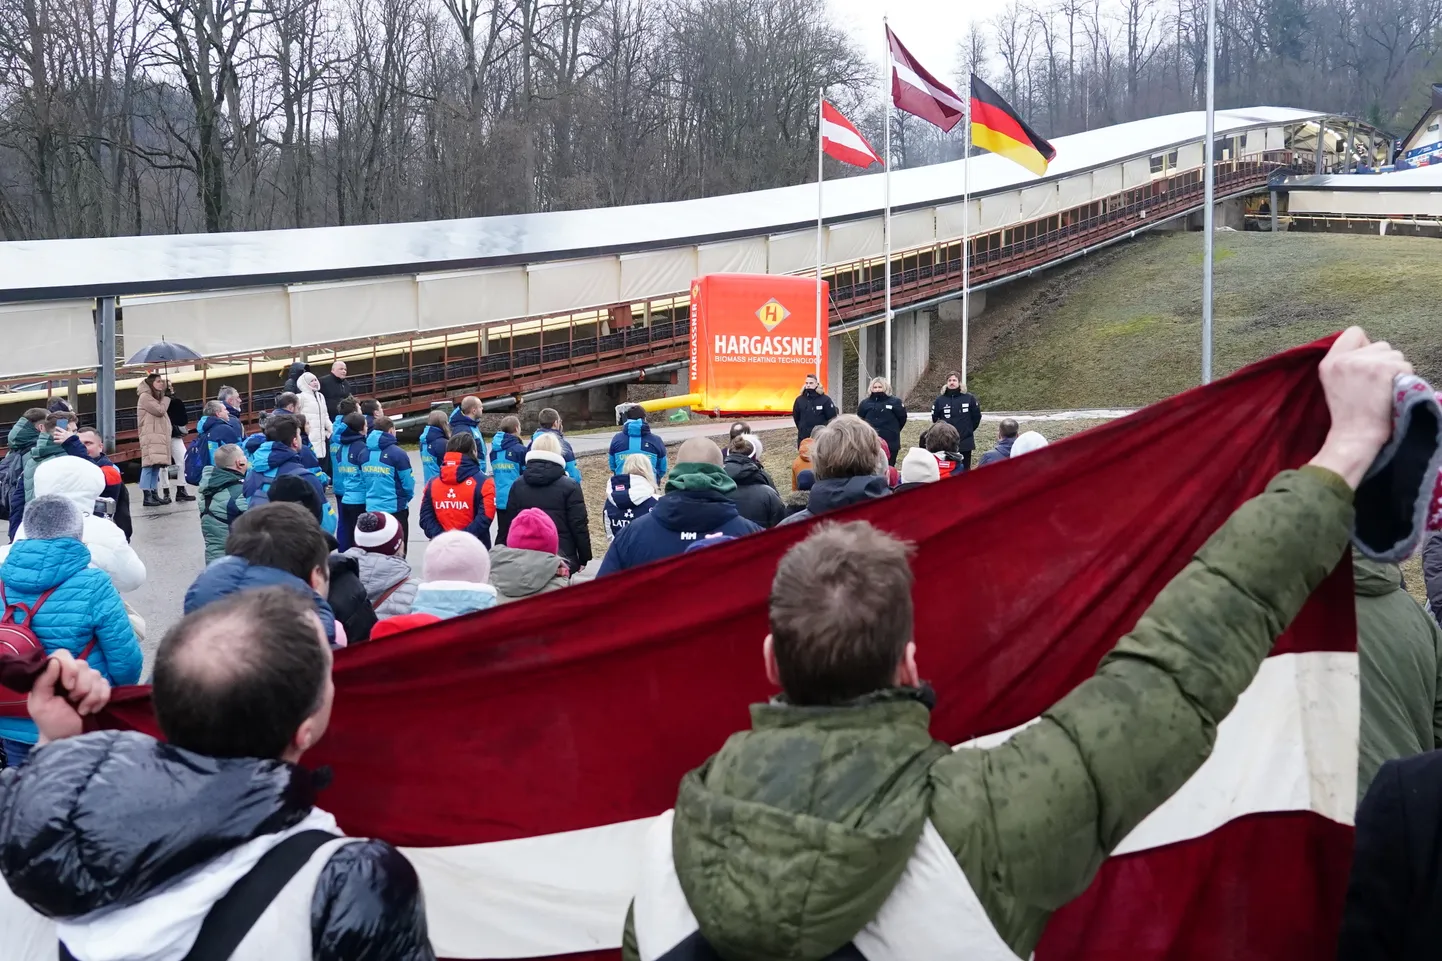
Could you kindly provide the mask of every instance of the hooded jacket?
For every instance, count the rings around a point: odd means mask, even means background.
[[[501,545],[491,550],[491,583],[496,591],[498,603],[508,602],[566,587],[570,583],[569,578],[560,576],[558,570],[565,560],[558,555],[535,550],[521,549]]]
[[[1354,550],[1352,554],[1355,586],[1360,686],[1360,725],[1357,795],[1359,803],[1380,766],[1387,761],[1442,748],[1442,629],[1403,587],[1401,570],[1395,565],[1369,560]]]
[[[279,476],[302,475],[314,488],[318,503],[326,503],[323,483],[302,461],[300,454],[293,448],[268,440],[261,443],[251,458],[251,468],[246,477],[242,491],[248,507],[254,507],[269,502],[269,488]]]
[[[975,449],[974,433],[982,418],[982,411],[975,396],[960,389],[946,388],[934,401],[932,411],[932,422],[945,421],[957,430],[960,440],[958,452],[967,452]]]
[[[666,445],[652,431],[645,419],[633,419],[625,422],[621,431],[614,435],[609,446],[609,466],[613,476],[624,473],[624,462],[632,453],[643,453],[650,459],[656,478],[663,478],[668,469]]]
[[[12,538],[22,523],[26,496],[25,469],[29,454],[38,441],[40,434],[39,428],[21,416],[12,427],[8,435],[7,443],[8,447],[7,458],[12,454],[19,454],[19,463],[14,469],[13,480],[9,496],[9,528]]]
[[[307,770],[277,760],[208,758],[133,732],[103,731],[60,741],[38,750],[0,799],[0,869],[14,894],[54,921],[57,936],[86,961],[183,956],[216,895],[205,896],[203,884],[225,892],[265,852],[291,833],[312,828],[340,833],[332,816],[313,806],[318,785]],[[312,957],[320,961],[432,961],[422,893],[414,869],[398,851],[382,841],[360,840],[339,845],[319,872],[313,891],[285,892],[309,906]],[[278,958],[292,956],[295,945],[276,945]],[[127,810],[144,816],[117,816]]]
[[[495,505],[498,512],[508,509],[510,490],[518,479],[524,467],[528,446],[518,435],[498,431],[493,437],[490,448],[490,471],[494,479],[495,489]]]
[[[680,554],[699,541],[718,536],[739,537],[762,530],[760,526],[742,517],[730,496],[737,486],[723,468],[712,464],[685,463],[674,466],[665,484],[666,493],[649,513],[633,521],[615,537],[596,576],[601,576]]]
[[[551,428],[538,428],[533,433],[531,440],[533,444],[535,439],[542,434],[550,434],[556,437],[560,442],[565,463],[565,473],[578,484],[582,484],[582,478],[573,449],[562,431]]]
[[[327,593],[327,603],[331,605],[334,616],[343,629],[347,646],[364,642],[370,639],[372,630],[377,622],[377,614],[361,578],[360,566],[355,558],[334,552],[334,542],[332,538],[332,552],[328,557],[329,583]]]
[[[908,415],[903,401],[898,397],[881,392],[872,392],[858,406],[857,415],[874,429],[887,446],[889,454],[890,463],[894,464],[901,451],[901,435],[907,424]]]
[[[35,472],[39,465],[52,458],[64,456],[73,456],[88,461],[88,457],[83,444],[75,434],[68,435],[63,443],[56,443],[50,434],[42,433],[38,438],[35,445],[26,457],[25,464],[24,485],[26,502],[33,500],[36,496],[34,482]]]
[[[240,557],[227,555],[210,564],[190,585],[184,596],[183,613],[188,614],[224,597],[246,590],[280,586],[294,590],[312,599],[328,640],[334,642],[336,637],[334,613],[329,604],[314,591],[309,583],[284,570],[252,564]]]
[[[864,475],[852,477],[820,479],[816,481],[810,491],[806,510],[787,516],[782,523],[800,522],[822,514],[866,501],[890,495],[891,491],[886,477],[875,475]]]
[[[1029,957],[1052,912],[1085,891],[1111,850],[1194,774],[1211,752],[1218,724],[1252,680],[1279,633],[1336,565],[1353,528],[1352,492],[1338,476],[1306,467],[1277,475],[1265,493],[1239,508],[1163,591],[1089,679],[999,746],[955,749],[930,737],[927,691],[887,689],[835,707],[796,707],[781,701],[753,707],[751,729],[731,736],[716,755],[681,780],[672,822],[653,829],[643,852],[634,911],[623,938],[623,956],[691,961],[708,946],[721,956],[756,960],[821,959],[850,946],[865,957]]]
[[[476,440],[477,450],[482,463],[489,464],[490,458],[490,451],[486,443],[483,431],[477,421],[462,413],[458,406],[451,413],[449,421],[453,435],[458,432],[470,432]]]
[[[31,618],[23,618],[48,652],[66,649],[78,659],[93,639],[95,646],[86,661],[114,685],[135,684],[140,676],[143,656],[119,594],[106,573],[91,565],[91,554],[81,541],[71,538],[21,540],[11,545],[0,566],[0,577],[5,603],[32,606],[44,591],[53,591]],[[31,743],[36,742],[36,728],[28,718],[0,718],[0,737]]]
[[[978,466],[984,466],[1010,458],[1012,447],[1017,437],[1007,437],[999,439],[995,447],[991,450],[984,453],[979,461]]]
[[[563,456],[546,451],[533,450],[526,456],[526,465],[519,480],[510,489],[507,512],[502,518],[507,530],[498,531],[498,543],[504,543],[509,527],[509,519],[523,510],[533,507],[543,510],[555,524],[558,532],[558,554],[565,559],[572,572],[579,572],[592,558],[588,514],[581,486],[566,473],[567,469]]]
[[[224,555],[224,548],[232,524],[247,507],[247,502],[243,494],[244,478],[237,472],[210,465],[203,470],[197,493],[201,529],[205,547],[205,560],[207,564]]]
[[[612,540],[635,520],[648,514],[658,503],[656,490],[644,476],[617,473],[608,480],[607,495],[604,507],[608,542]]]
[[[428,424],[422,431],[418,443],[423,472],[423,487],[428,485],[440,473],[440,465],[445,458],[449,437],[439,428]]]
[[[837,416],[838,412],[833,400],[826,394],[818,390],[803,390],[793,403],[793,421],[796,427],[798,449],[805,440],[809,438],[816,427],[825,425]]]
[[[419,583],[413,576],[412,568],[403,557],[368,552],[358,547],[351,547],[340,555],[352,559],[358,564],[360,580],[364,586],[368,600],[374,606],[378,619],[409,613]]]
[[[363,506],[365,502],[365,488],[361,480],[360,466],[364,463],[365,435],[346,428],[339,436],[335,455],[332,459],[334,472],[333,488],[339,503],[355,506]]]
[[[728,452],[725,456],[723,467],[726,473],[735,483],[735,489],[728,495],[737,506],[740,516],[764,528],[775,527],[785,516],[785,507],[777,491],[770,485],[768,476],[756,461],[747,456]]]
[[[282,386],[282,392],[286,392],[298,394],[300,390],[299,379],[308,369],[308,365],[300,361],[292,363],[288,369],[287,374]]]
[[[301,375],[298,380],[297,405],[297,413],[305,417],[310,444],[317,458],[324,459],[327,455],[327,438],[331,430],[331,422],[324,394],[321,392],[319,380],[314,374],[308,372]]]
[[[357,483],[365,492],[364,504],[366,511],[395,514],[408,508],[415,489],[410,458],[397,442],[395,436],[387,432],[372,430],[367,436],[364,444],[351,447],[350,459],[359,469]]]
[[[239,421],[233,414],[229,420],[204,414],[197,423],[198,438],[206,444],[206,465],[213,464],[215,454],[219,447],[228,444],[242,444],[242,432]]]
[[[496,589],[489,584],[466,581],[429,581],[420,583],[412,602],[411,614],[428,614],[445,619],[489,609],[498,603]]]
[[[137,427],[143,467],[165,467],[171,463],[170,441],[173,427],[167,411],[173,398],[164,394],[156,397],[143,381],[137,387]]]
[[[482,473],[476,460],[459,452],[447,452],[437,477],[427,484],[420,496],[419,524],[428,538],[433,538],[448,530],[463,530],[479,539],[487,548],[491,548],[490,527],[495,510],[494,481]],[[487,499],[491,507],[487,511]]]
[[[87,458],[66,456],[47,459],[37,470],[35,480],[36,496],[55,494],[64,497],[75,505],[83,517],[82,539],[90,554],[90,563],[107,574],[118,592],[129,593],[141,587],[147,579],[146,567],[117,525],[112,520],[93,516],[95,503],[105,489],[105,479],[102,470]],[[15,535],[17,543],[28,536],[23,524]],[[0,547],[0,558],[4,557],[4,549]]]
[[[1437,622],[1442,625],[1442,532],[1432,532],[1425,541],[1423,548],[1423,573],[1425,589],[1430,611]]]

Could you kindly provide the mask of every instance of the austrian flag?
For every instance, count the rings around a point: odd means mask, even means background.
[[[882,161],[868,142],[848,119],[828,101],[822,101],[821,134],[823,151],[828,155],[847,164],[865,168]]]

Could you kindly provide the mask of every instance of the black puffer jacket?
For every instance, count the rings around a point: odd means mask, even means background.
[[[900,398],[883,392],[873,392],[858,406],[857,415],[871,426],[886,444],[888,449],[888,463],[893,467],[901,451],[901,435],[907,424],[908,415],[904,404]]]
[[[102,909],[138,904],[207,862],[251,840],[295,826],[311,814],[316,788],[311,772],[280,761],[251,759],[220,760],[189,753],[134,732],[100,732],[58,742],[38,750],[16,776],[0,780],[0,872],[16,895],[47,917],[72,919]],[[311,905],[314,958],[318,961],[432,961],[420,883],[412,866],[396,849],[381,841],[362,841],[343,846],[320,872]],[[164,934],[142,930],[129,933],[153,950]]]
[[[592,560],[588,513],[580,486],[566,474],[564,456],[544,451],[533,451],[527,454],[526,463],[521,475],[509,490],[505,515],[507,522],[522,510],[535,507],[548,514],[557,527],[559,548],[557,553],[566,560],[574,574]],[[498,530],[498,543],[504,543],[508,530],[508,522],[507,530]]]
[[[865,475],[842,478],[830,478],[816,481],[809,494],[807,509],[786,517],[784,523],[797,523],[816,516],[869,500],[887,496],[892,493],[885,476]]]
[[[785,516],[785,506],[766,473],[755,461],[744,455],[727,452],[723,470],[735,481],[736,489],[727,495],[736,505],[740,516],[764,528],[776,526]]]

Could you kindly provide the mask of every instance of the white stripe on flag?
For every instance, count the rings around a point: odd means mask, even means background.
[[[1310,811],[1349,826],[1354,816],[1359,694],[1356,653],[1310,652],[1268,658],[1232,713],[1222,722],[1213,754],[1194,777],[1126,839],[1116,853],[1131,853],[1197,837],[1245,815],[1283,811]],[[405,849],[424,885],[433,944],[439,957],[470,959],[527,958],[619,947],[623,922],[635,885],[644,836],[654,817],[587,829],[486,844]],[[1015,731],[970,742],[965,746],[992,746]]]
[[[876,156],[867,143],[856,131],[844,125],[838,124],[828,119],[822,119],[822,134],[824,140],[850,149],[869,156]]]
[[[926,81],[913,71],[908,64],[899,59],[893,59],[893,68],[903,83],[919,90],[937,100],[960,111],[965,111],[965,106],[961,100],[950,92]]]

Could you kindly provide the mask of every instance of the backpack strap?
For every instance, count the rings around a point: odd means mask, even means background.
[[[296,833],[273,847],[209,909],[193,945],[182,961],[227,961],[277,896],[319,849],[340,836],[321,830],[309,830]],[[59,943],[59,961],[76,961],[67,947]]]

